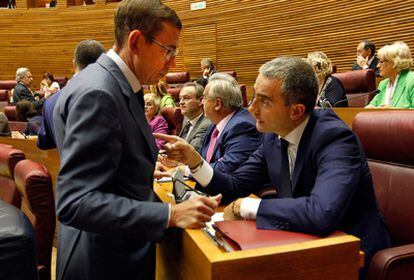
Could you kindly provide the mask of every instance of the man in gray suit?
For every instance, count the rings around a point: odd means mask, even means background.
[[[220,200],[221,196],[211,198],[199,197],[176,205],[154,202],[153,176],[157,153],[154,139],[145,117],[142,84],[156,83],[175,63],[181,27],[181,21],[173,10],[155,0],[124,0],[118,4],[115,14],[115,44],[113,48],[74,77],[62,91],[53,114],[56,142],[61,158],[61,164],[57,182],[56,205],[57,215],[60,222],[58,237],[57,279],[154,279],[155,258],[154,241],[159,240],[167,227],[200,228],[209,220]]]
[[[183,124],[183,128],[180,133],[179,136],[184,139],[194,147],[198,152],[202,145],[204,138],[206,132],[211,123],[211,121],[205,117],[203,110],[203,94],[204,88],[196,82],[190,82],[185,84],[180,93],[180,106],[181,112],[184,116]]]

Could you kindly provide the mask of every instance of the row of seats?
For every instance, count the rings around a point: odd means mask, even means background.
[[[21,277],[29,271],[31,267],[26,267],[24,272],[14,269],[20,267],[22,263],[29,264],[34,262],[30,260],[35,254],[35,270],[41,280],[50,280],[51,276],[51,259],[56,220],[52,182],[50,174],[44,165],[25,158],[24,152],[13,148],[11,145],[0,144],[0,248],[4,248],[7,250],[0,250],[0,279],[38,279],[33,277]],[[14,220],[3,218],[12,215],[18,215],[15,210],[9,206],[4,207],[5,202],[19,209],[26,215],[34,229],[34,244],[32,254],[26,250],[28,239],[22,237],[30,232],[22,219]],[[16,244],[25,245],[25,247],[20,247],[13,249]],[[19,227],[19,223],[23,223],[23,229]],[[17,274],[9,274],[13,272]]]

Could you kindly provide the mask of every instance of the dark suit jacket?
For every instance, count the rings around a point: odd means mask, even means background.
[[[38,134],[37,146],[41,149],[52,149],[56,148],[53,123],[53,111],[58,98],[60,95],[60,90],[46,100],[43,107],[42,121],[39,133]]]
[[[320,98],[318,101],[318,106],[321,106],[320,102],[322,98],[329,102],[332,107],[348,107],[347,96],[346,98],[345,90],[340,80],[334,76],[328,75],[325,79],[324,84],[320,93]]]
[[[203,113],[194,126],[187,138],[187,134],[186,132],[184,136],[183,130],[188,121],[189,120],[185,117],[183,121],[183,126],[182,124],[183,129],[180,132],[179,137],[184,138],[186,138],[187,142],[190,144],[199,152],[202,146],[207,130],[210,126],[211,125],[211,121],[207,118],[205,117],[204,113]]]
[[[263,139],[263,134],[257,131],[255,125],[255,121],[248,111],[243,108],[236,110],[217,140],[213,154],[210,163],[213,169],[228,173],[231,173],[247,160],[250,155],[259,147]],[[212,124],[209,128],[205,135],[204,141],[201,150],[201,156],[205,159],[210,142],[211,136],[216,125]]]
[[[64,88],[56,104],[53,116],[56,140],[61,158],[61,166],[57,181],[56,194],[57,214],[59,221],[57,279],[131,279],[152,279],[154,272],[154,258],[153,242],[161,237],[168,222],[169,209],[167,204],[154,202],[153,183],[153,173],[157,155],[157,150],[153,136],[144,114],[144,103],[142,93],[134,94],[128,82],[116,64],[104,54],[95,63],[90,65],[73,78],[69,84]]]
[[[257,227],[263,229],[279,229],[324,235],[336,230],[340,230],[358,237],[362,240],[361,248],[366,254],[367,263],[376,251],[390,246],[389,237],[377,207],[371,176],[362,146],[354,133],[331,111],[333,110],[315,110],[310,117],[299,144],[292,181],[292,188],[281,183],[280,166],[280,140],[276,134],[266,134],[262,145],[248,160],[234,172],[232,176],[215,171],[211,182],[205,190],[209,193],[222,193],[226,200],[232,200],[238,197],[246,196],[258,190],[264,185],[275,185],[280,198],[262,200],[257,213]]]
[[[378,65],[379,61],[377,57],[375,56],[371,63],[368,67],[369,69],[373,69],[375,71],[375,75],[378,77],[380,77]],[[355,62],[352,67],[352,70],[361,70],[362,68]]]
[[[42,98],[38,100],[36,100],[30,89],[23,84],[19,82],[20,83],[17,83],[14,89],[13,96],[13,103],[16,104],[21,100],[27,100],[33,103],[36,109],[41,109],[46,98]]]

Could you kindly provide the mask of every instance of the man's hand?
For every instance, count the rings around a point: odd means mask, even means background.
[[[237,199],[228,205],[224,210],[224,220],[239,220],[241,219],[240,208],[242,200],[243,199]]]
[[[199,153],[189,144],[183,139],[179,137],[170,135],[154,133],[154,137],[166,141],[164,148],[166,152],[169,159],[181,162],[188,165],[190,169],[194,168],[201,163],[202,159]]]
[[[153,174],[155,179],[159,179],[163,177],[171,177],[171,175],[163,164],[157,161],[155,167],[154,173]]]
[[[365,58],[360,55],[358,55],[356,59],[358,65],[362,68],[366,67],[368,64],[368,58],[369,57]]]
[[[185,201],[179,204],[173,205],[171,207],[171,215],[169,225],[169,227],[188,228],[201,228],[206,226],[206,222],[209,222],[221,200],[222,196],[221,194],[212,197],[198,196],[198,197]]]
[[[208,67],[204,68],[203,71],[202,76],[205,77],[209,77],[210,75],[211,69]]]

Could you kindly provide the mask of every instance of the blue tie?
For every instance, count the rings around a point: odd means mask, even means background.
[[[278,191],[279,197],[292,197],[291,183],[289,165],[288,153],[287,150],[289,142],[281,138],[280,140],[281,146],[280,145],[281,155],[280,176],[281,176],[280,180],[281,184]]]

